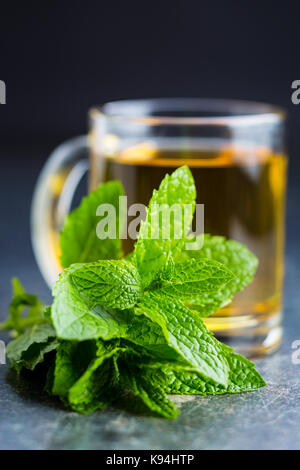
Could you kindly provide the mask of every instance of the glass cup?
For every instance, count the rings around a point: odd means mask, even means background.
[[[110,102],[101,107],[95,107],[89,111],[90,129],[89,135],[74,138],[62,144],[52,153],[40,175],[34,195],[32,211],[32,238],[35,255],[41,271],[49,286],[53,285],[60,271],[58,237],[64,218],[70,209],[75,190],[84,173],[89,169],[89,190],[95,189],[101,182],[117,178],[123,183],[128,200],[128,205],[135,203],[147,204],[154,188],[158,187],[165,174],[184,164],[189,165],[194,176],[197,189],[197,202],[204,205],[204,231],[213,235],[220,235],[242,242],[259,258],[259,267],[253,282],[234,298],[232,303],[205,320],[208,326],[218,336],[244,354],[252,356],[273,351],[280,343],[282,332],[282,287],[284,268],[284,226],[287,159],[284,144],[285,115],[282,110],[267,104],[238,101],[184,98],[180,99],[163,99]],[[129,252],[133,246],[133,240],[124,240],[124,251]]]

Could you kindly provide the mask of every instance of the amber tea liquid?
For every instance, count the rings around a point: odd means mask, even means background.
[[[197,202],[204,205],[204,225],[205,233],[224,236],[242,242],[259,258],[259,267],[253,282],[240,293],[236,295],[233,302],[206,320],[207,326],[226,342],[241,352],[247,352],[251,357],[251,348],[258,354],[275,348],[280,341],[281,335],[280,319],[282,301],[281,297],[283,273],[284,224],[285,188],[287,160],[285,155],[273,154],[266,148],[229,147],[220,145],[198,146],[183,148],[173,142],[172,146],[146,143],[130,147],[119,153],[102,157],[92,154],[91,159],[91,188],[96,187],[101,180],[117,179],[122,181],[128,198],[128,204],[139,203],[147,204],[154,188],[158,187],[165,174],[184,164],[191,168],[197,188]],[[132,249],[133,240],[124,240],[124,247],[127,252]]]

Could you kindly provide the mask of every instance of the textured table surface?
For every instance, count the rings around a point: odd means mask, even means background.
[[[66,411],[55,402],[40,393],[36,385],[17,378],[7,365],[0,365],[0,449],[184,449],[300,449],[300,365],[292,362],[292,342],[300,339],[300,270],[298,201],[299,193],[295,186],[291,186],[289,195],[287,253],[284,319],[284,339],[281,349],[273,355],[256,361],[257,366],[269,384],[266,388],[252,393],[230,396],[177,398],[181,413],[177,421],[168,421],[163,419],[138,417],[116,409],[112,409],[86,416],[82,416]],[[7,199],[1,198],[1,210],[6,222],[1,228],[1,255],[4,260],[0,265],[0,319],[5,317],[10,295],[9,278],[14,275],[18,275],[29,291],[38,293],[45,301],[49,300],[49,293],[36,267],[30,247],[28,217],[32,187],[38,171],[35,164],[31,167],[28,163],[15,175],[14,165],[6,167],[6,173],[1,175],[10,199],[9,208],[6,203]],[[7,181],[13,181],[16,185],[7,187]],[[6,336],[2,334],[1,339],[7,340]]]

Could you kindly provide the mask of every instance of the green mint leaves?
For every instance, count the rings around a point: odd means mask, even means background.
[[[127,363],[123,361],[121,364],[121,379],[124,387],[129,390],[135,397],[142,401],[146,408],[156,415],[171,419],[176,419],[179,412],[173,402],[167,397],[164,384],[163,384],[155,378],[154,374],[149,374],[148,371],[135,366],[131,363]]]
[[[201,250],[186,251],[195,204],[196,192],[193,178],[188,167],[182,167],[164,178],[158,190],[154,190],[147,212],[146,220],[142,223],[134,251],[125,259],[120,259],[122,251],[119,237],[99,240],[95,229],[104,216],[97,211],[100,204],[111,204],[115,210],[118,234],[123,220],[119,197],[124,193],[119,182],[105,183],[83,200],[82,204],[67,217],[60,239],[62,264],[66,268],[53,289],[53,305],[45,309],[35,296],[26,293],[18,281],[14,280],[14,293],[8,320],[2,325],[3,329],[12,329],[18,337],[8,345],[7,352],[11,364],[20,372],[24,367],[33,371],[38,364],[44,364],[48,369],[45,389],[49,394],[60,397],[64,404],[77,412],[86,413],[103,409],[117,399],[136,404],[140,403],[144,412],[172,419],[177,418],[178,410],[166,394],[214,395],[250,391],[263,387],[265,383],[252,363],[218,341],[207,328],[201,318],[215,312],[230,301],[233,295],[247,285],[254,277],[258,259],[240,243],[206,235]]]
[[[213,236],[205,234],[203,246],[200,250],[193,250],[181,252],[180,257],[182,259],[190,258],[198,262],[212,260],[220,262],[224,268],[228,268],[232,274],[232,278],[225,284],[223,288],[218,290],[213,293],[193,297],[190,301],[191,307],[196,309],[202,317],[208,316],[215,312],[220,308],[231,302],[233,294],[240,291],[251,282],[258,266],[258,261],[255,255],[248,250],[245,246],[238,242],[233,240],[227,240],[223,237],[217,236]]]
[[[142,296],[142,291],[139,274],[136,268],[130,263],[124,260],[118,261],[98,261],[93,263],[89,263],[88,267],[84,265],[73,271],[71,275],[72,281],[82,297],[92,309],[95,305],[101,305],[106,307],[117,308],[121,310],[128,308],[133,307]]]
[[[226,386],[228,381],[229,368],[223,352],[222,345],[213,337],[199,317],[188,309],[183,303],[174,299],[169,299],[155,293],[151,293],[145,297],[143,304],[139,307],[148,318],[162,326],[163,331],[168,333],[165,336],[170,347],[176,351],[182,360],[193,367],[202,375],[204,379]]]
[[[183,301],[188,301],[201,303],[202,299],[207,295],[211,296],[227,286],[234,278],[233,273],[224,265],[212,259],[199,258],[199,260],[191,259],[179,263],[169,262],[168,268],[161,272],[157,278],[155,287],[162,293],[166,295],[181,299]]]
[[[194,181],[190,170],[186,167],[180,167],[170,175],[166,175],[161,184],[158,190],[154,190],[153,194],[148,207],[146,220],[142,222],[137,243],[135,247],[135,261],[144,285],[147,286],[155,279],[158,272],[167,265],[170,256],[174,256],[181,251],[185,241],[185,237],[189,232],[195,206],[196,191]],[[159,209],[170,215],[168,223],[161,224],[160,219]],[[185,206],[189,207],[189,213],[184,215]],[[184,227],[183,219],[186,223]]]
[[[9,316],[7,320],[0,324],[0,330],[10,330],[12,335],[13,336],[17,336],[26,330],[25,329],[37,324],[45,322],[44,313],[44,306],[42,302],[40,302],[36,295],[30,294],[27,293],[20,282],[16,277],[12,279],[13,296],[9,308]]]
[[[266,383],[255,369],[253,364],[245,358],[232,352],[226,356],[229,367],[229,378],[227,386],[216,385],[203,380],[199,374],[194,370],[183,367],[178,367],[173,369],[168,365],[163,364],[157,368],[157,372],[164,373],[164,387],[165,392],[170,394],[207,395],[217,395],[227,393],[240,393],[258,389],[266,385]]]
[[[100,186],[87,197],[83,198],[81,205],[67,216],[60,236],[61,258],[61,264],[65,269],[74,263],[96,261],[100,259],[119,259],[122,255],[121,243],[118,236],[124,214],[122,214],[122,207],[119,207],[119,197],[123,195],[124,191],[121,184],[117,181],[111,181]],[[103,219],[104,213],[101,217],[97,216],[97,208],[104,204],[109,204],[115,207],[117,234],[115,239],[108,238],[101,240],[97,237],[96,226]],[[121,216],[119,221],[119,213]]]
[[[77,288],[72,279],[72,275],[80,265],[74,265],[61,275],[53,290],[54,300],[51,310],[51,316],[53,324],[60,339],[83,341],[88,339],[101,338],[105,340],[109,340],[121,336],[125,327],[123,315],[118,311],[109,310],[102,305],[98,305],[90,302],[84,294]]]
[[[46,354],[56,349],[58,345],[58,341],[56,337],[56,333],[53,327],[48,323],[43,324],[37,324],[28,329],[21,335],[8,344],[6,352],[11,363],[19,372],[24,368],[34,370],[37,365],[43,361]]]

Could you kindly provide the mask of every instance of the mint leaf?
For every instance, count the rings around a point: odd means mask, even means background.
[[[72,271],[71,278],[76,288],[87,305],[92,308],[98,305],[114,308],[122,309],[133,307],[142,296],[142,292],[139,275],[136,268],[130,263],[124,260],[116,261],[99,261],[92,263],[88,263]]]
[[[13,297],[10,303],[9,310],[9,315],[6,321],[0,324],[0,330],[12,330],[12,334],[16,336],[22,333],[27,328],[37,324],[45,322],[45,318],[43,314],[44,304],[38,299],[36,295],[30,294],[26,292],[18,278],[13,278],[12,281],[13,293]]]
[[[194,181],[191,173],[188,167],[184,166],[174,171],[171,176],[167,174],[161,183],[159,189],[153,191],[153,195],[149,203],[146,220],[142,222],[139,234],[138,240],[135,246],[135,261],[144,286],[148,286],[156,277],[157,273],[168,263],[170,255],[174,255],[181,250],[185,241],[184,239],[190,229],[195,205],[196,191]],[[170,210],[175,203],[179,212],[174,217],[170,217],[169,224],[165,220],[161,223],[158,216],[159,212],[159,208],[164,207],[166,211]],[[190,210],[189,214],[185,213],[185,227],[183,223],[184,215],[184,206],[189,204]],[[156,238],[152,238],[154,233]]]
[[[251,282],[258,266],[258,260],[256,256],[248,250],[248,248],[239,242],[232,240],[227,240],[226,238],[219,236],[212,236],[207,233],[204,237],[204,244],[200,251],[191,250],[186,253],[197,259],[203,258],[215,260],[220,262],[232,272],[234,276],[228,286],[225,287],[230,288],[231,292],[237,292],[239,291]]]
[[[54,378],[55,362],[55,360],[52,360],[49,367],[47,372],[46,377],[44,388],[44,390],[48,395],[52,395],[52,390]]]
[[[228,351],[226,356],[230,367],[230,379],[227,391],[231,393],[237,393],[254,390],[265,386],[266,383],[261,376],[258,371],[253,367],[256,365],[244,357],[232,351]]]
[[[109,310],[103,306],[97,305],[90,307],[81,294],[72,279],[72,274],[83,265],[74,265],[61,275],[53,290],[54,300],[51,311],[51,316],[57,335],[61,339],[79,341],[100,338],[107,340],[114,338],[122,337],[126,329],[126,319],[122,312],[115,310]]]
[[[47,323],[43,324],[38,324],[27,330],[17,338],[11,341],[7,346],[6,352],[7,356],[13,367],[19,371],[23,368],[33,370],[39,363],[43,362],[45,354],[55,350],[58,345],[55,331],[51,325]]]
[[[61,263],[64,268],[68,268],[71,264],[81,262],[91,262],[100,259],[115,259],[120,258],[122,254],[121,243],[119,239],[118,227],[122,225],[123,216],[121,207],[119,207],[119,197],[123,195],[124,191],[120,182],[116,181],[111,181],[100,185],[96,190],[90,193],[87,197],[83,198],[80,206],[69,214],[66,218],[63,229],[60,235],[61,259]],[[102,204],[110,204],[116,209],[116,238],[98,239],[96,231],[97,225],[105,216],[100,217],[96,215],[97,207]],[[119,213],[121,213],[121,222],[119,219]]]
[[[254,364],[238,354],[232,352],[227,354],[227,359],[230,369],[228,387],[209,383],[204,381],[197,372],[178,367],[172,370],[172,365],[163,365],[161,369],[164,374],[165,389],[167,393],[175,394],[202,395],[215,395],[227,393],[239,393],[255,390],[267,385],[258,372],[254,367]]]
[[[143,297],[143,302],[136,307],[136,313],[142,313],[162,327],[168,344],[188,363],[193,366],[204,379],[211,382],[227,386],[229,369],[221,345],[208,330],[200,318],[181,303],[180,301],[155,294],[149,293]]]
[[[81,342],[71,341],[62,341],[58,346],[56,355],[54,372],[53,377],[53,381],[51,389],[51,394],[58,395],[63,399],[67,399],[70,388],[74,385],[87,368],[90,362],[95,356],[97,347],[95,341],[85,341]]]
[[[51,311],[51,306],[47,306],[47,308],[46,306],[43,312],[43,315],[45,319],[45,321],[52,324]]]
[[[156,289],[160,295],[163,294],[185,301],[191,300],[200,303],[203,296],[207,296],[218,291],[233,279],[233,274],[225,266],[218,262],[210,259],[202,258],[198,260],[191,259],[180,263],[170,264],[168,268],[161,272],[153,285],[150,286],[152,290]]]
[[[71,388],[68,395],[69,403],[72,409],[81,413],[88,413],[99,409],[103,409],[115,399],[120,392],[119,383],[119,373],[113,358],[123,350],[116,345],[100,343],[98,346],[97,356],[90,364],[84,373]]]
[[[150,354],[156,356],[157,358],[169,360],[180,360],[181,356],[169,343],[166,338],[168,338],[168,331],[165,324],[162,320],[159,314],[158,314],[155,322],[151,320],[144,315],[142,306],[139,306],[134,310],[136,314],[132,312],[127,312],[127,328],[124,336],[125,344],[132,349],[136,349],[137,345],[140,349],[140,355]],[[153,309],[151,315],[154,317],[156,313]]]
[[[148,374],[147,371],[138,369],[131,364],[122,362],[124,363],[120,367],[122,381],[125,387],[127,387],[133,394],[135,396],[142,400],[145,405],[154,413],[169,419],[176,419],[179,412],[174,403],[171,402],[165,393],[164,388],[160,382],[156,380],[152,374]]]
[[[198,299],[191,300],[191,305],[196,306],[197,310],[203,316],[207,316],[215,312],[220,308],[228,304],[232,299],[232,295],[238,292],[251,282],[258,266],[258,261],[255,255],[250,252],[245,246],[238,242],[233,240],[227,240],[223,237],[219,236],[213,236],[206,234],[204,237],[204,242],[203,247],[199,250],[193,250],[185,251],[184,255],[195,259],[196,260],[209,259],[217,261],[221,263],[232,272],[233,276],[231,280],[220,290],[213,295],[206,295]]]

